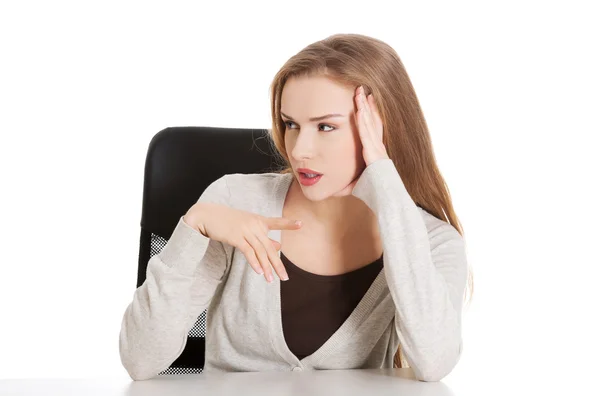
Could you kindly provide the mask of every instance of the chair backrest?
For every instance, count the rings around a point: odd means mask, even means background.
[[[137,286],[141,286],[145,280],[148,261],[154,255],[160,252],[167,242],[179,220],[198,199],[209,184],[226,174],[239,173],[262,173],[279,171],[282,167],[282,162],[269,143],[266,129],[248,129],[205,127],[171,127],[158,132],[150,141],[145,164]],[[186,346],[181,354],[170,366],[159,374],[190,374],[203,372],[205,352],[206,311],[204,311],[189,332]]]

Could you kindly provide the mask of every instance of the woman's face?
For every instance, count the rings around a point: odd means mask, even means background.
[[[362,154],[362,145],[355,120],[355,87],[344,86],[325,77],[306,77],[289,79],[283,89],[281,103],[281,116],[285,124],[285,148],[296,178],[300,182],[299,168],[309,168],[323,175],[317,183],[310,186],[300,185],[305,196],[312,201],[319,201],[325,199],[342,190],[361,174],[366,166]],[[309,118],[325,116],[329,114],[341,114],[312,122]]]

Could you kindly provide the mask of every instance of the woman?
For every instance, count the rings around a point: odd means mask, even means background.
[[[338,34],[305,47],[282,67],[271,85],[272,128],[270,138],[287,166],[279,173],[226,175],[212,183],[178,223],[165,248],[149,260],[146,281],[137,290],[123,317],[120,339],[121,362],[134,380],[148,379],[168,367],[184,350],[188,331],[202,312],[207,311],[205,371],[251,371],[399,367],[410,367],[419,381],[439,381],[454,368],[462,352],[461,314],[468,276],[465,245],[446,185],[436,165],[427,126],[406,71],[394,50],[380,40],[357,34]]]

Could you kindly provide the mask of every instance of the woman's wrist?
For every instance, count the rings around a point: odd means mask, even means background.
[[[203,224],[198,215],[198,207],[195,205],[184,215],[183,220],[187,225],[195,229],[203,235],[207,237],[204,225]]]

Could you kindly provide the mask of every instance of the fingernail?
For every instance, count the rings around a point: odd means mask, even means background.
[[[289,276],[288,278],[287,274],[282,278],[280,278],[284,281],[285,281],[289,280]]]
[[[270,274],[268,274],[267,277],[269,279],[267,279],[269,283],[271,283],[273,279],[272,275]]]

